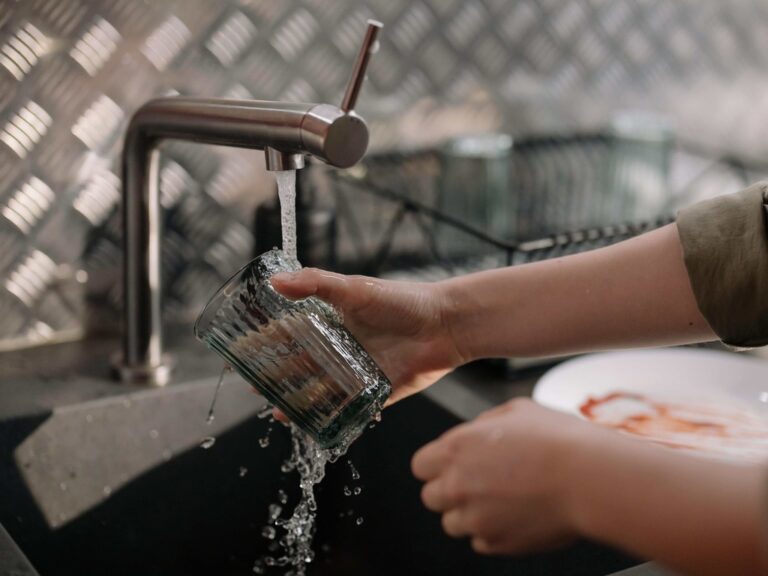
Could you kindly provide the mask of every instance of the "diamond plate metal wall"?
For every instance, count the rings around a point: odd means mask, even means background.
[[[408,147],[431,143],[450,135],[499,129],[517,133],[564,131],[599,124],[620,108],[652,109],[669,114],[679,132],[709,144],[759,154],[767,148],[760,119],[768,118],[768,97],[761,74],[768,58],[768,5],[758,0],[613,0],[367,0],[154,0],[0,0],[0,348],[78,336],[84,327],[84,289],[117,305],[121,298],[117,281],[120,260],[118,208],[120,193],[117,164],[123,130],[130,115],[145,99],[162,94],[216,95],[225,97],[339,102],[366,18],[375,17],[386,23],[380,53],[374,58],[359,110],[371,120],[374,148]],[[260,153],[191,146],[170,145],[162,169],[162,201],[166,209],[165,271],[170,313],[185,313],[247,259],[252,239],[248,224],[253,207],[271,193],[272,183],[263,176]]]

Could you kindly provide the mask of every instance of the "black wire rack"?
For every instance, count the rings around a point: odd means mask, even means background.
[[[345,171],[329,171],[330,184],[339,220],[339,266],[342,270],[375,275],[401,274],[405,271],[427,270],[449,274],[487,267],[511,265],[592,249],[625,239],[671,221],[670,203],[666,188],[669,151],[665,148],[649,151],[647,146],[634,158],[631,150],[619,149],[613,136],[602,134],[529,139],[516,143],[507,163],[506,193],[515,197],[505,229],[493,230],[485,223],[447,204],[445,196],[446,160],[440,150],[372,155],[358,167]],[[649,208],[641,208],[638,198],[643,191],[630,186],[637,174],[659,188],[655,205]],[[624,220],[636,214],[647,216],[640,220]],[[466,190],[467,196],[478,191]]]
[[[734,191],[767,176],[768,165],[702,148],[695,143],[666,138],[646,139],[606,132],[588,134],[527,138],[516,141],[507,162],[506,194],[514,197],[514,203],[505,207],[510,212],[509,229],[493,230],[460,210],[450,209],[445,200],[446,156],[438,149],[370,155],[361,165],[345,171],[323,170],[338,217],[337,264],[342,271],[421,278],[443,277],[486,268],[519,264],[576,253],[612,244],[672,222],[675,209],[694,201]],[[478,192],[467,189],[468,196]]]

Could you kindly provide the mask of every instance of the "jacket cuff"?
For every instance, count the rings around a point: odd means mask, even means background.
[[[728,345],[744,348],[768,345],[768,235],[766,228],[768,182],[760,182],[738,193],[705,201],[679,211],[677,217],[677,225],[683,249],[684,260],[699,309],[719,338]]]

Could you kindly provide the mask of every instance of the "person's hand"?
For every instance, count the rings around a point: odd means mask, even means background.
[[[426,482],[422,491],[422,499],[427,508],[442,514],[442,525],[447,534],[454,537],[469,537],[476,552],[491,554],[510,554],[540,550],[564,543],[577,536],[578,532],[568,500],[569,479],[563,467],[573,451],[576,439],[590,442],[608,432],[574,417],[553,411],[526,399],[516,399],[483,414],[474,421],[455,427],[419,450],[412,459],[412,470],[416,477]]]
[[[271,279],[273,287],[284,296],[294,299],[316,296],[331,304],[341,313],[344,324],[372,357],[392,383],[393,390],[388,405],[425,388],[447,373],[464,362],[457,349],[445,320],[446,297],[435,284],[389,281],[361,276],[347,276],[311,268],[306,268],[294,273],[278,273]]]

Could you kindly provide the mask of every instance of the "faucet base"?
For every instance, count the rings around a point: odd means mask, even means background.
[[[112,368],[114,376],[122,382],[128,384],[135,384],[162,387],[170,382],[175,363],[174,357],[168,354],[163,354],[161,363],[157,365],[139,365],[131,366],[124,363],[122,354],[118,354],[112,357]]]

